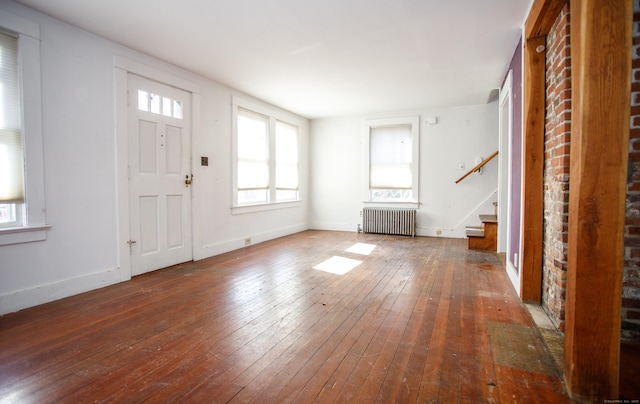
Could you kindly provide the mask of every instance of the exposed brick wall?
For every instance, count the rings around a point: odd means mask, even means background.
[[[547,36],[546,53],[546,102],[545,135],[544,194],[543,289],[542,294],[543,298],[542,305],[560,331],[564,331],[567,271],[568,222],[571,125],[571,75],[569,9],[566,4]]]
[[[546,82],[547,93],[545,127],[544,209],[543,292],[543,307],[560,331],[564,331],[567,269],[569,182],[571,127],[571,70],[570,47],[570,17],[568,5],[564,6],[547,37]],[[629,180],[627,186],[627,206],[625,232],[625,258],[623,280],[622,313],[622,339],[640,341],[640,0],[634,0],[633,48],[629,158]]]
[[[640,0],[634,0],[634,18],[633,31],[631,109],[629,155],[630,162],[627,189],[627,204],[625,230],[625,264],[623,276],[622,317],[622,338],[640,340]]]

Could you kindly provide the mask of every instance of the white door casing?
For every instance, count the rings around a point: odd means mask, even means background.
[[[191,214],[191,186],[185,183],[191,179],[191,157],[190,96],[188,92],[134,75],[128,74],[129,103],[128,108],[128,130],[129,212],[129,223],[131,263],[131,274],[136,275],[188,261],[193,260]]]
[[[499,216],[501,216],[499,222],[499,235],[502,234],[502,238],[499,237],[500,248],[499,252],[506,252],[507,254],[512,250],[511,241],[511,223],[512,199],[510,194],[512,187],[512,155],[511,151],[512,143],[513,99],[512,82],[513,84],[513,72],[510,70],[500,92],[499,105],[499,126],[500,135],[501,173],[499,187]],[[512,257],[506,257],[507,267],[507,273],[517,293],[519,294],[520,288],[519,273],[517,269],[513,267],[512,261]]]

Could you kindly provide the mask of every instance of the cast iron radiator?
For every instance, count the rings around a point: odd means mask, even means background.
[[[416,220],[416,209],[379,208],[363,208],[363,233],[371,233],[393,235],[400,235],[415,236]]]

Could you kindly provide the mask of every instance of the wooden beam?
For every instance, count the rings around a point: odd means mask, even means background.
[[[542,296],[543,242],[543,197],[545,114],[546,93],[545,78],[545,58],[546,36],[562,8],[569,0],[535,0],[525,23],[524,58],[524,86],[523,90],[524,102],[523,147],[522,168],[523,172],[522,257],[520,280],[521,299],[526,302],[540,304]]]
[[[593,402],[602,402],[607,399],[618,399],[619,357],[621,310],[621,293],[623,262],[626,185],[630,120],[630,105],[633,2],[628,0],[571,0],[572,118],[572,132],[569,205],[568,264],[564,371],[568,389],[573,398]]]
[[[548,34],[551,28],[562,8],[569,0],[536,0],[532,5],[530,12],[525,23],[525,38],[544,37]]]
[[[527,38],[524,42],[524,111],[522,167],[523,171],[522,260],[520,278],[521,299],[525,302],[540,304],[541,298],[543,235],[543,182],[544,160],[545,94],[545,53],[546,37]]]

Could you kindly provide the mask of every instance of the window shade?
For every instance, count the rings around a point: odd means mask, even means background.
[[[299,185],[298,166],[298,156],[297,127],[277,121],[276,124],[276,190],[298,190]]]
[[[238,109],[237,124],[237,146],[238,150],[237,161],[238,166],[237,179],[237,185],[239,190],[246,190],[267,189],[269,186],[269,173],[268,140],[267,136],[268,124],[268,118],[242,109]]]
[[[370,128],[370,189],[412,189],[412,129],[410,125],[398,125],[400,126],[378,127]]]
[[[17,38],[6,33],[0,32],[0,203],[24,203],[24,189],[23,172],[24,160],[20,116],[20,98],[18,68],[18,49]]]

